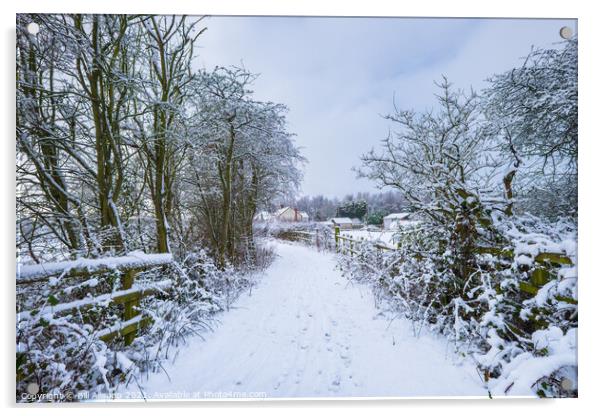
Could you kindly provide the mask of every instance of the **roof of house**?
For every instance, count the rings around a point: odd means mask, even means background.
[[[283,207],[276,211],[274,214],[275,217],[278,217],[285,213],[285,212],[289,210],[293,210],[293,208],[289,207]],[[305,212],[298,210],[297,211],[298,215],[302,218],[309,218],[309,215]]]
[[[273,215],[266,211],[260,211],[253,217],[258,220],[263,220],[271,218],[272,216]]]
[[[289,207],[285,207],[278,209],[274,214],[275,216],[279,216],[281,215],[288,210],[292,208]]]
[[[363,222],[358,218],[353,218],[351,219],[354,224],[360,224]]]
[[[353,222],[350,218],[344,217],[338,217],[334,218],[331,218],[331,221],[337,224],[352,224]]]
[[[407,219],[410,215],[410,213],[393,213],[383,217],[386,219]]]

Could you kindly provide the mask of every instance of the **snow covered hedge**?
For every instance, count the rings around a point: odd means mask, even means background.
[[[577,38],[552,49],[533,51],[522,66],[492,77],[489,88],[481,93],[454,89],[446,77],[438,84],[437,107],[427,112],[396,108],[387,118],[392,124],[391,132],[379,146],[362,155],[359,176],[375,181],[377,186],[396,190],[407,200],[408,208],[421,217],[423,228],[403,240],[399,252],[376,257],[366,245],[358,256],[341,258],[341,267],[353,278],[371,281],[382,301],[415,322],[417,335],[426,326],[447,336],[459,352],[473,358],[492,394],[556,396],[576,395],[577,271],[576,235],[577,231]]]
[[[58,276],[47,282],[40,282],[18,287],[17,300],[17,401],[63,401],[92,399],[96,397],[110,397],[121,383],[136,383],[145,372],[160,370],[162,362],[172,356],[176,347],[192,334],[200,335],[210,328],[214,313],[227,309],[236,296],[253,284],[255,274],[241,272],[230,267],[220,268],[203,249],[192,250],[182,261],[160,266],[151,265],[136,276],[135,287],[157,287],[156,293],[141,300],[139,305],[140,317],[152,317],[152,324],[140,331],[132,344],[126,347],[122,338],[104,342],[98,338],[104,328],[118,327],[122,320],[123,306],[110,303],[106,294],[119,292],[122,282],[119,270],[112,270],[87,277]],[[30,395],[32,382],[44,395]],[[74,302],[81,307],[66,309],[59,306]],[[111,263],[112,259],[102,259],[100,263]]]
[[[418,230],[404,237],[400,250],[394,252],[378,250],[372,243],[364,242],[354,246],[355,256],[339,255],[339,267],[352,279],[371,284],[380,305],[411,320],[417,337],[424,327],[443,334],[453,343],[457,352],[474,360],[492,395],[533,395],[558,397],[577,394],[577,284],[576,227],[571,221],[548,222],[539,218],[525,216],[509,219],[498,215],[493,225],[500,239],[499,245],[480,248],[468,279],[460,282],[454,269],[459,262],[449,249],[450,233],[444,226]]]

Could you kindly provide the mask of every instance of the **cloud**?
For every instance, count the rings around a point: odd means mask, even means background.
[[[196,66],[210,68],[219,65],[243,65],[250,71],[261,74],[253,88],[258,99],[282,102],[290,107],[289,121],[290,127],[309,162],[306,166],[303,193],[336,196],[375,189],[371,182],[357,179],[351,168],[359,164],[359,157],[385,137],[391,126],[379,116],[392,111],[393,97],[399,107],[419,110],[433,105],[434,82],[444,74],[458,87],[481,89],[487,77],[519,65],[532,46],[549,47],[560,41],[559,28],[566,25],[576,30],[576,21],[541,19],[427,19],[405,18],[312,18],[290,17],[211,17],[204,21],[209,30],[199,39],[200,46]]]

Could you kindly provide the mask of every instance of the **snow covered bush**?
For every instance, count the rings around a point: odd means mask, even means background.
[[[95,298],[121,289],[121,274],[117,271],[98,274],[86,279],[65,276],[26,286],[18,294],[17,349],[17,401],[63,401],[91,399],[100,395],[107,397],[116,392],[121,383],[136,383],[145,372],[159,370],[163,361],[174,356],[176,347],[192,335],[199,336],[211,328],[214,313],[227,309],[240,293],[251,288],[257,275],[255,271],[244,272],[230,267],[219,267],[204,249],[192,251],[181,261],[140,271],[135,280],[136,287],[157,287],[158,293],[142,298],[136,308],[140,315],[152,317],[152,323],[139,331],[132,344],[126,347],[121,336],[106,342],[99,339],[100,329],[115,327],[123,318],[123,307],[104,301],[92,302]],[[61,310],[60,306],[79,299],[90,301],[75,308]],[[28,394],[28,386],[34,382],[45,396]],[[43,308],[56,307],[55,312]]]
[[[339,255],[339,265],[346,277],[372,285],[379,307],[410,319],[416,336],[425,328],[443,334],[453,343],[457,352],[474,360],[481,372],[492,395],[511,395],[570,396],[576,394],[576,344],[577,310],[576,238],[574,225],[569,221],[550,222],[530,216],[495,220],[494,225],[504,243],[497,246],[481,246],[475,258],[468,280],[459,281],[454,271],[457,260],[448,248],[449,237],[444,230],[418,230],[407,236],[398,251],[383,251],[370,242],[354,242],[352,257],[349,252]]]
[[[103,392],[110,392],[114,384],[113,378],[127,373],[130,369],[120,367],[116,359],[117,351],[111,351],[106,344],[95,337],[93,326],[75,323],[68,317],[28,320],[19,324],[17,330],[17,401],[69,401],[78,399],[75,393],[87,392],[91,395]],[[38,397],[29,394],[29,385],[39,386],[32,393],[42,392],[48,397]]]
[[[576,255],[576,220],[571,216],[535,217],[524,212],[523,200],[516,193],[515,178],[521,177],[525,163],[532,165],[533,159],[525,159],[523,145],[531,148],[525,131],[516,132],[501,120],[489,120],[484,113],[481,98],[474,92],[453,91],[445,77],[438,96],[439,111],[416,112],[398,110],[387,118],[399,129],[383,141],[383,146],[364,155],[359,175],[374,180],[380,186],[396,189],[405,197],[411,210],[421,217],[421,227],[402,239],[400,250],[386,255],[373,246],[361,244],[351,257],[348,252],[340,258],[341,269],[351,278],[371,282],[381,303],[411,320],[418,336],[424,326],[448,337],[458,353],[473,358],[492,394],[556,396],[576,395],[577,260]],[[557,58],[575,55],[566,53],[552,55]],[[566,143],[569,149],[576,149],[576,143]],[[577,138],[569,134],[565,139],[569,141]]]
[[[49,281],[17,287],[17,401],[65,401],[87,399],[80,394],[84,392],[91,396],[102,393],[111,395],[116,384],[124,379],[135,367],[123,369],[123,355],[118,346],[113,347],[100,340],[97,334],[99,329],[111,327],[121,321],[120,307],[101,300],[94,302],[97,297],[120,289],[119,272],[107,272],[82,281],[76,281],[68,276],[51,277]],[[34,383],[39,391],[47,396],[29,396],[27,387]],[[59,308],[74,301],[77,307],[56,312],[50,311],[50,307]],[[86,306],[77,300],[90,301]]]
[[[539,395],[556,397],[576,395],[577,358],[576,339],[578,321],[577,308],[577,279],[576,226],[571,220],[561,220],[552,223],[532,216],[525,216],[503,221],[497,225],[511,243],[511,250],[508,254],[509,265],[501,271],[498,284],[490,294],[481,293],[487,300],[489,309],[479,322],[488,350],[485,354],[475,354],[476,359],[487,378],[492,377],[489,386],[493,394],[529,395],[534,392]]]

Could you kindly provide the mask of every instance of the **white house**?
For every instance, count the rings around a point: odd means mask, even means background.
[[[274,218],[279,221],[286,222],[304,222],[309,221],[309,216],[307,213],[300,211],[296,208],[286,207],[282,207],[273,214]]]
[[[273,215],[266,211],[259,211],[254,217],[254,221],[259,222],[267,222],[272,220],[273,219]]]
[[[336,218],[331,218],[330,221],[334,226],[338,226],[341,229],[352,229],[353,227],[353,222],[350,218],[344,217],[334,217]]]
[[[390,230],[395,229],[410,221],[411,215],[410,213],[393,213],[388,215],[383,218],[383,225],[385,230]]]

